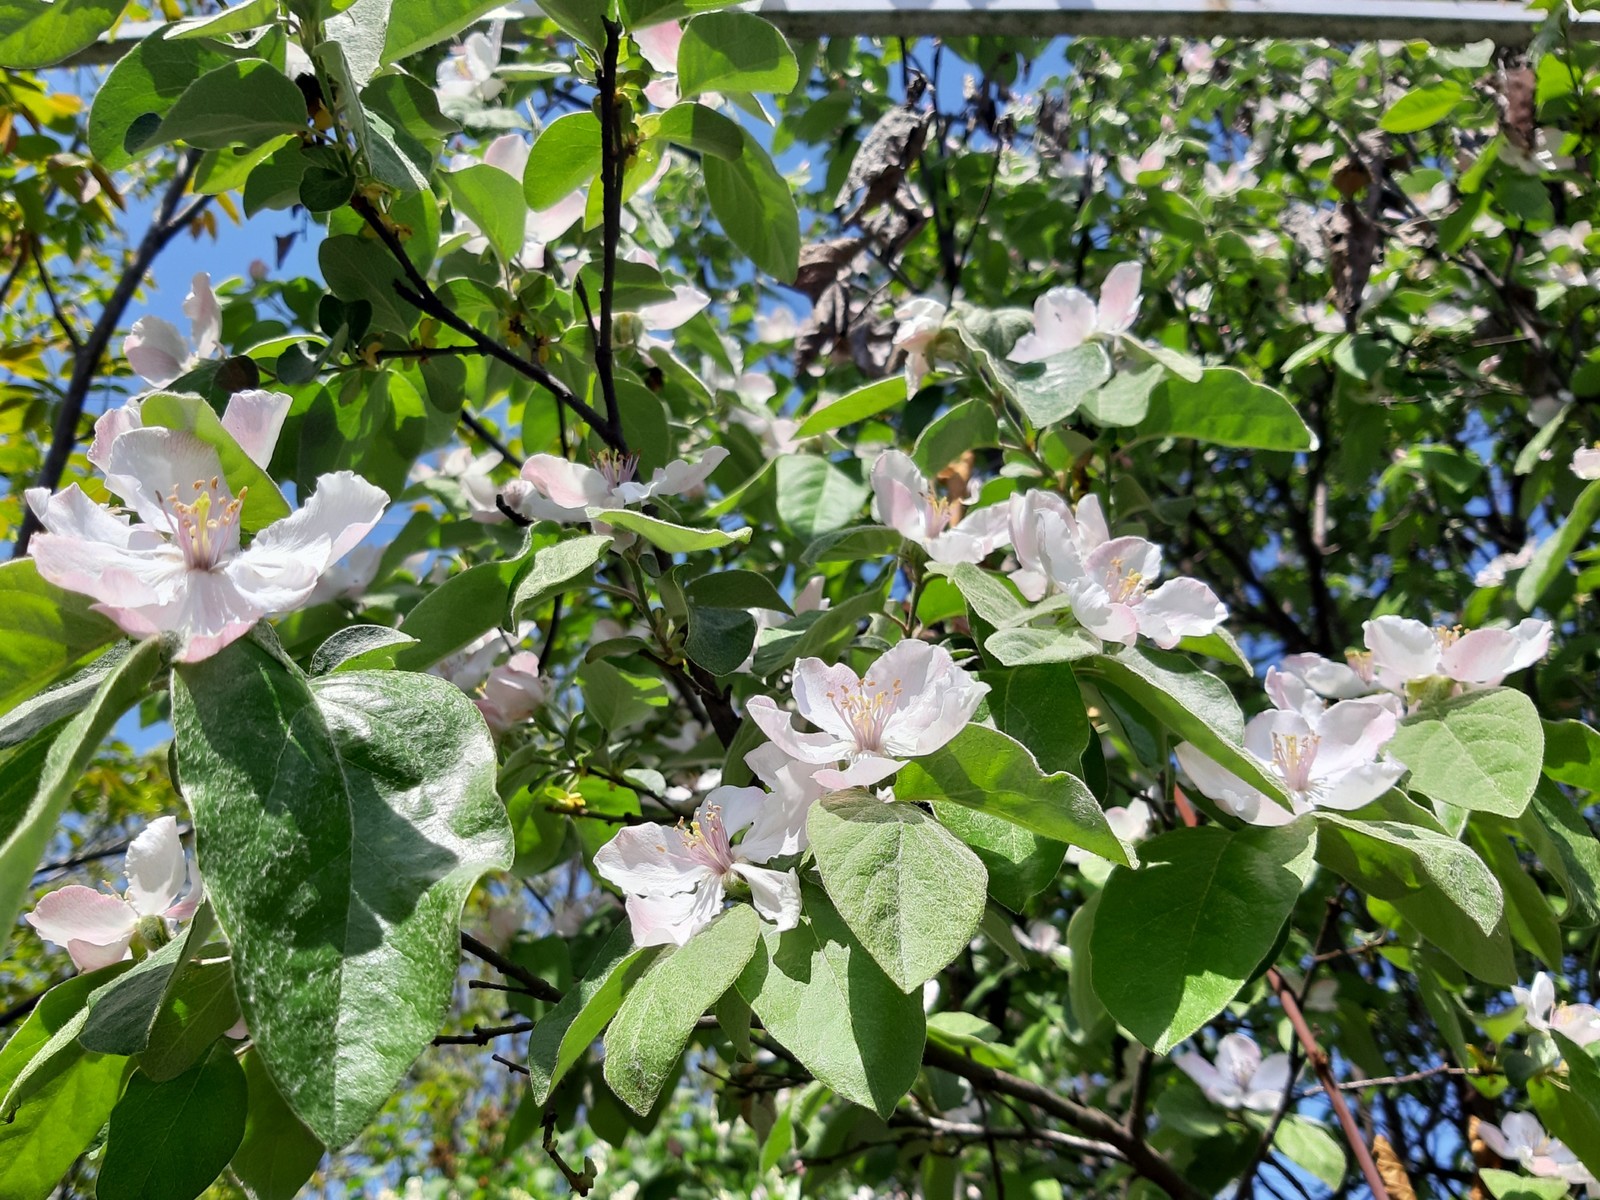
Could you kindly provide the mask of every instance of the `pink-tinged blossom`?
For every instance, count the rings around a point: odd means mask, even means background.
[[[495,523],[507,519],[496,503],[498,488],[491,474],[502,462],[502,454],[492,450],[475,456],[469,447],[457,447],[444,455],[436,468],[420,462],[413,467],[412,478],[419,481],[435,478],[451,479],[457,484],[470,512],[471,519],[481,523]]]
[[[207,272],[193,275],[191,289],[183,302],[182,311],[190,321],[190,336],[186,339],[176,327],[163,318],[148,315],[135,320],[123,344],[123,353],[133,371],[154,387],[166,386],[190,370],[201,361],[215,356],[220,348],[221,314]]]
[[[741,842],[747,856],[758,862],[799,853],[809,846],[806,822],[811,806],[830,789],[816,777],[821,769],[815,764],[792,758],[777,745],[769,742],[746,754],[745,762],[771,793],[773,801],[763,806]]]
[[[1124,846],[1133,847],[1148,837],[1152,828],[1153,814],[1150,806],[1143,798],[1133,800],[1126,806],[1115,806],[1105,810],[1105,818],[1113,833]],[[1066,861],[1077,866],[1100,857],[1080,847],[1070,845],[1066,852]]]
[[[793,695],[800,716],[820,730],[803,733],[794,727],[793,718],[768,697],[758,696],[750,700],[746,710],[765,735],[791,757],[823,768],[814,777],[828,789],[874,786],[896,772],[910,758],[929,754],[944,746],[966,725],[988,687],[959,668],[944,648],[910,638],[887,650],[860,678],[846,665],[827,666],[818,658],[803,658],[794,665]]]
[[[473,32],[437,66],[435,92],[441,102],[474,107],[480,107],[496,97],[505,85],[496,75],[501,55],[503,23],[498,21],[492,24],[488,33]]]
[[[1110,539],[1110,533],[1098,497],[1092,494],[1082,498],[1074,509],[1056,493],[1040,490],[1012,494],[1008,501],[1009,537],[1019,567],[1008,576],[1026,598],[1037,603],[1054,588],[1045,544],[1070,545],[1079,560]]]
[[[548,520],[563,524],[590,521],[595,512],[633,507],[657,496],[680,495],[700,487],[729,453],[723,447],[711,447],[695,462],[679,459],[655,470],[648,484],[636,480],[638,456],[605,452],[598,456],[594,468],[552,454],[538,454],[529,458],[522,468],[520,480],[507,485],[500,493],[504,502],[529,520]]]
[[[737,880],[748,886],[756,911],[780,930],[795,928],[800,914],[800,885],[795,871],[777,871],[760,865],[773,856],[766,846],[735,843],[732,839],[755,823],[765,808],[781,803],[760,788],[723,786],[714,790],[696,810],[690,823],[672,827],[649,823],[624,828],[594,855],[597,873],[623,891],[636,945],[643,946],[665,944],[683,945],[721,912],[727,886]]]
[[[529,209],[526,215],[523,245],[517,256],[517,264],[525,268],[535,269],[545,266],[545,246],[567,231],[584,214],[587,194],[579,188],[542,210]],[[531,149],[529,144],[520,134],[510,133],[495,139],[484,152],[482,164],[493,166],[521,182]],[[488,239],[474,221],[458,210],[455,214],[456,232],[470,235],[463,246],[469,253],[480,254],[489,247]],[[477,164],[477,160],[468,155],[457,155],[452,161],[452,170],[460,170]]]
[[[1440,677],[1453,683],[1456,691],[1499,686],[1506,676],[1538,662],[1548,652],[1552,631],[1550,622],[1527,617],[1511,629],[1484,628],[1468,631],[1459,627],[1430,627],[1417,620],[1385,615],[1364,623],[1364,638],[1373,677],[1381,688],[1405,695],[1409,686]]]
[[[203,893],[198,871],[188,866],[174,817],[159,817],[130,843],[125,859],[126,889],[121,897],[76,884],[47,893],[25,918],[44,939],[66,948],[79,971],[93,970],[124,960],[142,919],[152,918],[173,924],[190,918],[198,907]]]
[[[1111,269],[1104,282],[1098,304],[1080,289],[1068,287],[1052,288],[1036,301],[1034,307],[1034,330],[1019,339],[1007,357],[1018,364],[1038,362],[1077,347],[1094,338],[1116,338],[1126,335],[1137,317],[1141,298],[1142,266],[1137,263],[1121,263]]]
[[[692,285],[674,285],[672,289],[673,299],[640,306],[637,311],[643,327],[651,332],[664,332],[676,329],[709,306],[711,297]]]
[[[1548,1135],[1536,1117],[1528,1113],[1512,1112],[1499,1125],[1484,1121],[1478,1122],[1478,1134],[1491,1151],[1506,1161],[1516,1163],[1536,1177],[1561,1179],[1573,1184],[1595,1184],[1594,1177],[1563,1142]]]
[[[322,574],[356,545],[379,520],[387,504],[387,494],[349,471],[323,475],[304,507],[241,543],[242,495],[235,498],[227,484],[215,449],[188,433],[161,428],[130,428],[112,438],[105,461],[106,485],[140,516],[139,524],[91,501],[76,484],[58,495],[41,488],[28,490],[26,500],[44,528],[30,547],[42,577],[99,601],[94,607],[132,636],[177,635],[179,662],[207,658],[246,633],[261,618],[304,606]]]
[[[1574,454],[1571,465],[1572,472],[1583,480],[1600,480],[1600,444],[1580,448]]]
[[[293,402],[289,394],[260,390],[246,390],[231,394],[219,422],[251,460],[264,469],[269,465],[283,425]],[[102,414],[96,421],[93,440],[87,453],[88,460],[103,473],[109,474],[112,447],[119,437],[133,430],[143,428],[141,399],[133,399]]]
[[[1332,699],[1350,699],[1368,696],[1376,690],[1376,682],[1372,674],[1370,655],[1364,652],[1349,652],[1346,663],[1340,663],[1313,653],[1306,653],[1288,656],[1279,664],[1280,674],[1296,677],[1319,696]]]
[[[512,654],[508,660],[490,671],[481,696],[475,701],[491,730],[501,733],[528,720],[547,701],[550,690],[550,680],[539,673],[539,657],[533,653],[524,651]]]
[[[1257,825],[1280,826],[1318,808],[1349,811],[1360,808],[1382,796],[1405,771],[1403,764],[1378,757],[1384,745],[1394,736],[1398,721],[1393,703],[1376,700],[1345,700],[1324,708],[1299,680],[1269,670],[1267,690],[1280,707],[1258,714],[1246,725],[1243,748],[1283,783],[1293,806],[1292,813],[1187,742],[1176,747],[1178,761],[1199,790],[1240,820]]]
[[[879,455],[870,472],[876,518],[924,549],[933,561],[945,563],[977,563],[1009,541],[1009,509],[1000,505],[969,511],[957,521],[958,502],[940,496],[909,456],[895,449]],[[974,480],[963,503],[969,504],[977,499],[980,485]]]
[[[947,306],[931,298],[915,298],[899,306],[894,314],[898,323],[893,336],[892,346],[906,354],[905,368],[908,390],[915,393],[933,366],[932,346],[941,333]]]
[[[1279,1108],[1292,1081],[1291,1065],[1287,1054],[1277,1053],[1264,1057],[1256,1042],[1244,1034],[1232,1033],[1220,1038],[1214,1064],[1191,1050],[1173,1055],[1173,1063],[1196,1083],[1207,1098],[1220,1107],[1232,1110],[1244,1108],[1263,1113],[1273,1113]]]
[[[1137,185],[1141,175],[1164,170],[1168,158],[1159,144],[1149,148],[1136,158],[1131,155],[1121,155],[1117,157],[1118,173],[1127,185]]]
[[[1583,1047],[1600,1040],[1600,1013],[1593,1005],[1556,1003],[1553,980],[1546,972],[1537,972],[1529,988],[1515,986],[1511,989],[1514,1002],[1523,1008],[1525,1025],[1535,1030],[1560,1033]]]

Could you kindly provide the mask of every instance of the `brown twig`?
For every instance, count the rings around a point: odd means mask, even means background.
[[[562,993],[529,970],[512,961],[490,946],[463,930],[460,939],[463,950],[489,964],[507,978],[515,981],[531,996],[554,1003],[561,1001]]]

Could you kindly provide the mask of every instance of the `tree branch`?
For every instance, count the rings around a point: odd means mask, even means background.
[[[620,113],[618,109],[618,60],[623,29],[618,22],[603,17],[606,41],[597,80],[602,138],[602,280],[599,301],[599,326],[595,348],[596,369],[605,403],[610,432],[617,443],[624,443],[614,374],[613,313],[616,254],[621,235],[621,206],[627,155],[623,145]]]

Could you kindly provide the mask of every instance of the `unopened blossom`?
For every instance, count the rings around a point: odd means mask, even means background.
[[[583,189],[577,189],[542,211],[529,208],[526,214],[523,245],[515,260],[523,268],[539,268],[545,266],[545,247],[570,228],[585,213],[586,195]],[[495,167],[521,182],[531,150],[529,143],[520,134],[510,133],[495,139],[485,151],[481,163]],[[470,253],[479,254],[489,247],[488,239],[474,221],[460,211],[455,211],[456,231],[470,235],[462,247]],[[459,155],[452,162],[452,170],[460,170],[478,164],[471,156]]]
[[[1534,1176],[1561,1179],[1574,1184],[1594,1184],[1594,1178],[1574,1152],[1558,1139],[1548,1135],[1536,1117],[1526,1113],[1508,1113],[1500,1124],[1479,1120],[1477,1127],[1478,1136],[1500,1158],[1517,1164]]]
[[[25,918],[44,939],[66,948],[79,971],[90,971],[127,958],[134,935],[140,931],[141,921],[152,919],[159,923],[159,937],[171,931],[169,924],[189,919],[199,906],[203,893],[198,871],[188,866],[174,817],[153,820],[130,844],[125,857],[126,889],[120,897],[80,885],[69,885],[46,894]]]
[[[750,845],[732,840],[752,825],[766,806],[779,803],[760,788],[723,786],[714,790],[696,810],[690,823],[670,827],[651,822],[624,828],[594,855],[597,873],[623,891],[636,945],[683,944],[720,913],[728,886],[738,880],[748,887],[756,911],[782,931],[796,927],[800,911],[800,885],[795,871],[779,871],[759,865],[775,855],[767,844]]]
[[[905,370],[909,392],[915,392],[933,366],[932,346],[941,333],[946,313],[946,305],[930,298],[915,298],[900,305],[894,313],[897,323],[892,342],[893,347],[906,353]]]
[[[29,489],[25,498],[44,529],[29,546],[41,575],[57,586],[94,597],[97,609],[133,636],[176,635],[179,661],[201,661],[242,636],[261,618],[304,606],[324,572],[355,546],[380,519],[389,499],[383,491],[348,470],[319,477],[314,493],[298,511],[256,533],[247,546],[241,543],[242,496],[232,495],[215,449],[191,434],[164,428],[134,426],[112,435],[103,461],[107,487],[139,515],[139,524],[90,500],[76,484],[53,496],[44,488]]]
[[[1393,702],[1365,699],[1342,700],[1323,709],[1299,680],[1268,671],[1268,692],[1279,706],[1257,715],[1246,725],[1243,748],[1280,781],[1291,799],[1292,813],[1190,744],[1184,741],[1175,749],[1178,760],[1198,789],[1236,817],[1250,824],[1277,826],[1315,809],[1356,810],[1377,799],[1404,773],[1405,765],[1380,757],[1383,746],[1394,736],[1398,721]]]
[[[190,321],[190,334],[187,339],[171,322],[150,314],[136,320],[124,340],[123,352],[134,372],[154,387],[162,387],[173,382],[203,360],[215,357],[220,348],[221,314],[207,272],[199,272],[193,276],[191,288],[182,305],[182,311]]]
[[[1581,479],[1588,480],[1600,479],[1600,445],[1580,447],[1574,454],[1571,465],[1572,472]]]
[[[1405,695],[1411,687],[1432,680],[1445,680],[1455,691],[1498,686],[1506,676],[1538,662],[1547,653],[1553,629],[1548,621],[1526,618],[1512,628],[1482,628],[1468,631],[1460,627],[1430,627],[1414,619],[1385,615],[1365,622],[1363,630],[1372,676],[1381,688]]]
[[[818,727],[819,732],[801,732],[794,727],[793,718],[767,696],[750,699],[746,710],[764,734],[790,757],[822,767],[814,777],[826,788],[870,787],[894,774],[909,758],[930,754],[945,745],[966,725],[988,687],[958,667],[945,648],[910,638],[887,650],[860,678],[847,665],[828,666],[817,658],[802,658],[794,666],[793,694],[800,717]]]
[[[1152,827],[1153,813],[1150,806],[1143,798],[1132,800],[1127,806],[1114,806],[1105,810],[1106,822],[1119,842],[1125,846],[1134,846],[1149,836]],[[1078,846],[1069,846],[1066,852],[1066,860],[1076,866],[1100,857]]]
[[[551,680],[539,674],[539,657],[532,652],[520,651],[490,671],[483,687],[483,693],[475,702],[492,731],[501,733],[528,720],[548,700]]]
[[[597,456],[593,468],[552,454],[537,454],[525,461],[519,480],[505,486],[500,494],[507,505],[530,520],[548,520],[564,524],[591,520],[591,510],[612,510],[637,506],[656,496],[679,495],[700,487],[729,453],[724,447],[709,447],[697,462],[679,459],[655,470],[648,484],[637,479],[638,456],[606,451]]]
[[[1556,1003],[1553,980],[1546,972],[1537,972],[1529,988],[1515,986],[1511,989],[1514,1002],[1523,1008],[1525,1025],[1539,1031],[1560,1033],[1582,1047],[1600,1040],[1600,1010],[1589,1004]]]
[[[1069,287],[1052,288],[1036,301],[1034,307],[1034,330],[1019,339],[1007,357],[1012,361],[1020,363],[1038,362],[1077,347],[1094,338],[1117,338],[1127,334],[1138,314],[1142,272],[1141,264],[1130,262],[1114,266],[1106,277],[1098,303],[1080,289]]]
[[[907,454],[894,449],[879,455],[870,472],[875,517],[924,549],[933,561],[945,563],[977,563],[1009,541],[1009,509],[1003,505],[993,505],[961,514],[961,506],[976,502],[981,487],[975,479],[964,499],[959,502],[940,494]]]
[[[1292,1081],[1290,1058],[1282,1052],[1264,1057],[1256,1042],[1244,1034],[1232,1033],[1220,1038],[1214,1064],[1191,1050],[1173,1055],[1173,1063],[1198,1084],[1205,1096],[1215,1104],[1226,1109],[1246,1108],[1256,1112],[1273,1113],[1279,1108]]]
[[[501,56],[503,22],[495,21],[487,34],[475,31],[439,63],[436,73],[436,94],[441,102],[480,107],[496,97],[504,89],[504,83],[495,76]]]

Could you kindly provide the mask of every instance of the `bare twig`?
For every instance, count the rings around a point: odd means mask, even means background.
[[[562,993],[539,977],[465,931],[461,931],[460,939],[463,950],[483,960],[507,978],[515,981],[531,996],[554,1003],[561,1001]]]

